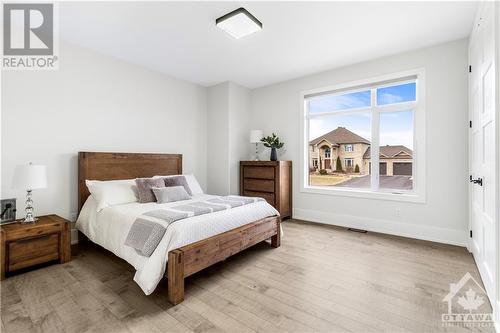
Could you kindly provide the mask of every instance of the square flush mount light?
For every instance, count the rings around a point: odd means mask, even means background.
[[[262,23],[244,8],[239,8],[223,16],[216,19],[216,25],[223,30],[228,33],[233,37],[238,39],[251,34],[258,31],[262,29]]]

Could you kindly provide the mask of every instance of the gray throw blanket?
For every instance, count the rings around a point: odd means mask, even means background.
[[[177,206],[149,211],[136,218],[129,232],[125,241],[125,245],[134,248],[138,254],[148,257],[152,254],[160,242],[168,227],[174,222],[185,219],[189,217],[201,215],[219,211],[226,210],[264,200],[264,199],[256,197],[230,196],[226,196],[202,201],[194,202],[187,204],[181,204]]]

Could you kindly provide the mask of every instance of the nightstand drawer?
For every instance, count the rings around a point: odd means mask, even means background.
[[[244,196],[255,197],[260,197],[266,200],[269,204],[274,206],[275,204],[275,197],[274,193],[259,192],[251,191],[244,191],[243,194]]]
[[[9,241],[29,238],[32,237],[36,237],[49,234],[61,232],[62,226],[60,222],[53,222],[51,223],[47,223],[43,224],[37,223],[25,225],[21,228],[19,228],[8,232],[5,240]]]
[[[243,169],[243,174],[244,178],[248,178],[267,179],[274,179],[275,177],[275,168],[273,167],[269,167],[249,166],[245,166]]]
[[[59,257],[59,233],[53,233],[45,236],[9,242],[8,247],[9,254],[8,267],[9,271],[18,269],[58,259]]]
[[[267,192],[271,192],[271,193],[275,192],[275,184],[274,180],[254,179],[244,179],[243,182],[244,190],[247,191]]]

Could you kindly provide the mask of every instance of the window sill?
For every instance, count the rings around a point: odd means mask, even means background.
[[[414,192],[395,192],[398,190],[385,190],[373,191],[370,189],[358,189],[340,188],[336,188],[317,186],[307,186],[301,188],[301,193],[309,193],[334,196],[343,196],[367,199],[383,200],[418,203],[425,203],[425,199],[424,195]]]

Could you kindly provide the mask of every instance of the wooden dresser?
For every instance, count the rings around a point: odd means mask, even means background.
[[[291,218],[292,212],[292,161],[240,161],[240,195],[247,196],[256,196],[264,198],[280,212],[282,219]]]
[[[56,215],[49,215],[39,217],[35,224],[22,224],[19,222],[0,226],[0,244],[1,258],[0,262],[1,270],[1,279],[3,280],[7,273],[20,269],[51,261],[56,261],[63,263],[70,261],[71,256],[70,243],[70,222]]]

